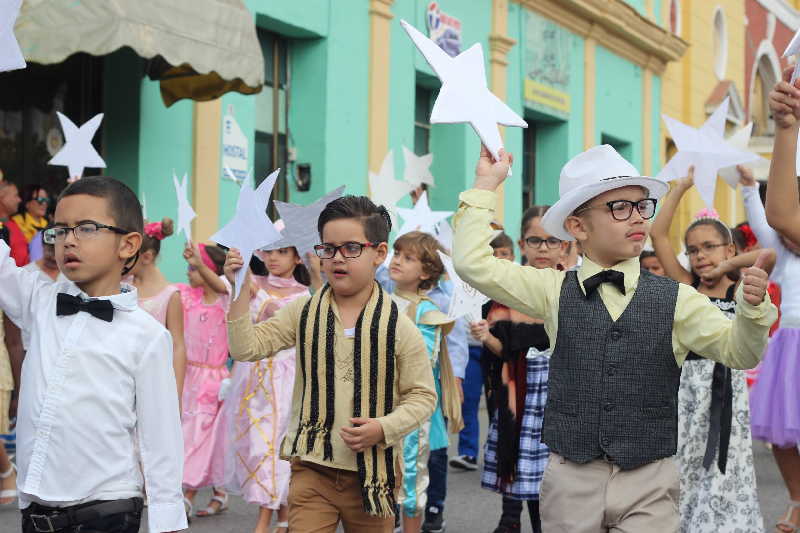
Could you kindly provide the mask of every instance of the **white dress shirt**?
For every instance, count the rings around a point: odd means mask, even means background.
[[[153,533],[182,530],[187,527],[182,495],[183,443],[172,363],[172,340],[167,330],[139,306],[135,288],[123,285],[121,293],[106,297],[114,307],[114,321],[106,322],[84,312],[66,316],[56,316],[57,293],[63,292],[88,298],[72,281],[47,282],[36,272],[16,267],[5,242],[0,242],[0,308],[29,335],[30,342],[22,371],[17,428],[17,456],[19,500],[22,509],[33,501],[52,506],[66,506],[93,500],[113,500],[142,496],[144,485],[148,498],[149,531]],[[137,438],[139,450],[137,455],[134,442]]]

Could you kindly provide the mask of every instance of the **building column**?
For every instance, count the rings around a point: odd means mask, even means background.
[[[192,237],[194,242],[204,242],[218,229],[219,221],[219,176],[221,149],[222,98],[206,102],[195,102],[193,127],[194,131],[193,162],[193,172],[191,178],[191,201],[198,216],[193,222]]]
[[[508,36],[508,0],[492,0],[492,28],[489,38],[490,53],[489,62],[489,85],[492,92],[503,101],[507,101],[507,70],[508,66],[507,55],[510,49],[516,44],[516,40]],[[495,217],[498,222],[504,223],[504,186],[498,190],[498,201],[495,213]],[[501,126],[501,136],[504,130]]]
[[[648,69],[644,69],[643,74],[643,118],[642,122],[643,134],[642,138],[643,162],[643,167],[642,172],[648,176],[652,175],[653,170],[652,151],[653,146],[652,129],[652,72]]]
[[[597,144],[595,132],[595,108],[596,86],[595,80],[596,66],[596,40],[591,36],[592,32],[591,30],[584,41],[584,114],[583,118],[584,124],[584,149],[588,149]]]
[[[370,0],[369,7],[370,32],[368,108],[368,165],[370,170],[377,173],[389,148],[389,124],[390,54],[391,22],[393,15],[390,10],[394,0]]]

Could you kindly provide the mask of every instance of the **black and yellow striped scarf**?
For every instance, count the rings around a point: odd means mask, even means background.
[[[297,432],[291,454],[317,454],[322,446],[323,460],[333,460],[332,433],[335,405],[335,318],[332,306],[330,285],[326,285],[312,297],[304,307],[300,318],[297,347],[303,384],[302,401]],[[372,293],[356,324],[353,355],[354,383],[354,402],[353,417],[377,418],[392,412],[395,402],[394,394],[395,376],[395,342],[398,307],[376,282]],[[393,448],[374,447],[355,455],[361,485],[364,511],[372,515],[390,517],[394,512],[395,469]]]

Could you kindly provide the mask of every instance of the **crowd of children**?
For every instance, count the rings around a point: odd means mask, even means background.
[[[570,160],[561,171],[559,200],[552,206],[533,206],[523,214],[518,243],[522,265],[515,261],[514,243],[494,222],[496,191],[506,178],[513,157],[503,152],[496,161],[482,148],[472,189],[460,195],[452,250],[445,250],[434,235],[414,230],[389,243],[392,225],[388,210],[361,196],[344,196],[329,203],[318,217],[315,253],[303,258],[287,240],[274,243],[245,264],[238,250],[186,242],[187,284],[171,284],[157,267],[162,240],[174,233],[171,219],[145,223],[139,201],[128,187],[109,177],[84,178],[69,185],[59,197],[51,223],[47,218],[48,192],[35,185],[20,198],[14,186],[0,181],[0,312],[0,434],[9,431],[9,413],[18,412],[16,467],[0,449],[0,505],[19,499],[23,532],[54,531],[138,532],[146,498],[150,532],[182,531],[190,519],[225,513],[232,493],[254,506],[254,533],[301,531],[405,532],[444,532],[449,435],[458,435],[458,453],[449,462],[452,468],[481,471],[481,487],[499,494],[497,533],[521,532],[525,505],[534,532],[762,532],[751,438],[769,442],[788,491],[789,505],[776,530],[800,531],[800,410],[795,384],[800,371],[795,357],[800,341],[800,203],[795,167],[800,116],[800,89],[782,80],[769,97],[777,131],[765,208],[750,170],[739,168],[748,224],[729,229],[711,209],[701,212],[683,234],[684,260],[673,251],[668,232],[680,201],[693,186],[693,173],[670,184],[642,175],[609,145],[594,147]],[[451,254],[460,277],[489,298],[481,320],[470,323],[447,314],[452,291],[440,253]],[[479,404],[484,391],[489,422],[486,442],[479,443]],[[212,488],[211,501],[198,510],[195,496],[201,488]],[[245,268],[244,285],[234,299],[236,273]],[[777,286],[783,315],[777,327]],[[23,199],[24,212],[9,220]]]

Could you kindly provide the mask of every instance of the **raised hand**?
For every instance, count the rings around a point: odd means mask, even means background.
[[[755,306],[762,303],[768,286],[768,274],[764,269],[770,254],[769,250],[762,250],[753,266],[746,269],[744,269],[742,282],[744,298],[748,303]]]
[[[506,178],[510,168],[513,163],[513,155],[502,149],[499,151],[500,161],[494,161],[493,157],[486,147],[482,145],[479,159],[476,168],[476,175],[474,184],[474,188],[494,191],[501,185]]]
[[[244,261],[238,249],[234,248],[230,248],[227,253],[225,263],[223,269],[224,274],[233,287],[234,286],[236,273],[244,266]]]
[[[742,165],[738,165],[736,167],[740,177],[739,182],[742,186],[748,187],[755,186],[757,183],[753,175],[752,171],[749,167]]]
[[[694,166],[690,166],[686,176],[682,178],[673,181],[676,187],[683,191],[690,189],[694,184],[694,176],[695,170]]]
[[[789,83],[795,66],[791,66],[783,71],[783,80],[777,83],[769,95],[769,105],[775,122],[778,127],[782,129],[788,129],[797,126],[800,122],[800,90]]]
[[[200,256],[199,249],[194,244],[189,241],[187,241],[184,248],[183,255],[184,258],[190,266],[197,268],[201,265],[202,261]]]

